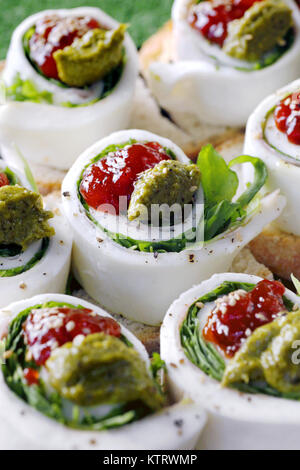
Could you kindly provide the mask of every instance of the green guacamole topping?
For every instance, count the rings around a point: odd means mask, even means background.
[[[235,20],[229,23],[228,35],[223,47],[225,53],[238,59],[245,60],[250,62],[260,60],[264,54],[271,50],[283,41],[288,31],[292,26],[292,12],[282,0],[264,0],[253,4],[246,12],[244,16],[240,19]]]
[[[79,345],[70,342],[54,350],[45,364],[49,374],[49,381],[53,388],[63,397],[79,405],[84,406],[106,404],[113,404],[142,401],[149,409],[155,410],[161,408],[164,403],[164,399],[153,380],[148,373],[144,362],[136,351],[117,338],[103,333],[96,333],[85,337]]]
[[[286,314],[263,326],[256,329],[250,337],[245,342],[240,349],[230,361],[227,366],[222,381],[222,385],[227,386],[239,383],[259,382],[263,381],[275,389],[282,393],[294,393],[300,391],[300,369],[299,364],[293,361],[293,355],[297,349],[294,342],[300,339],[300,309]]]
[[[173,160],[164,160],[157,164],[153,168],[143,172],[135,184],[134,190],[131,196],[128,212],[128,219],[131,220],[144,215],[145,207],[149,216],[151,213],[151,206],[155,204],[160,205],[165,204],[170,207],[174,204],[178,204],[182,207],[186,204],[190,203],[194,194],[198,188],[200,184],[201,175],[200,170],[196,164],[186,164]]]
[[[0,244],[4,244],[8,245],[13,244],[21,246],[24,251],[32,242],[53,236],[55,232],[53,228],[49,226],[48,219],[53,217],[52,211],[43,210],[43,203],[41,195],[19,186],[4,186],[0,188]]]
[[[123,42],[126,29],[126,25],[122,24],[115,29],[107,31],[102,29],[94,29],[88,32],[81,38],[76,38],[72,45],[61,50],[57,50],[53,56],[56,62],[59,77],[62,82],[69,86],[76,87],[84,87],[101,80],[121,63],[123,56]]]

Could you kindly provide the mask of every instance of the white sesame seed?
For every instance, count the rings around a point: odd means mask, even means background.
[[[73,340],[73,344],[76,346],[80,346],[83,341],[85,337],[84,335],[80,334],[76,336]]]
[[[75,326],[75,325],[74,321],[69,321],[66,325],[66,330],[69,332],[73,330]]]

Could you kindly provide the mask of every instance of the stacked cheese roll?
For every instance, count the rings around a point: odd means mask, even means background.
[[[18,168],[10,164],[11,159],[0,158],[0,209],[1,213],[0,232],[0,283],[2,295],[0,303],[2,307],[15,300],[23,299],[38,293],[51,292],[64,292],[69,272],[72,242],[72,238],[66,221],[60,211],[56,209],[55,214],[43,208],[43,203],[31,174],[28,165],[22,168],[22,161]]]
[[[150,369],[150,362],[145,349],[139,340],[100,308],[75,297],[56,294],[45,294],[11,304],[0,312],[0,335],[2,339],[3,361],[0,373],[1,421],[1,448],[63,449],[67,450],[82,449],[106,450],[111,449],[193,449],[205,422],[205,414],[199,406],[179,403],[169,407],[156,377],[159,367],[157,363]]]
[[[7,99],[0,112],[0,134],[3,141],[16,143],[29,160],[61,169],[68,169],[82,151],[98,139],[113,131],[127,126],[131,110],[131,105],[137,73],[137,56],[135,46],[126,32],[126,25],[121,25],[97,8],[83,7],[69,10],[46,10],[29,17],[20,24],[13,34],[6,62],[3,78],[5,83]]]
[[[174,63],[151,62],[147,75],[149,86],[163,108],[175,116],[178,108],[200,121],[215,125],[243,126],[255,106],[269,93],[299,76],[300,68],[299,54],[300,38],[300,13],[298,5],[292,0],[255,0],[248,2],[241,0],[233,2],[209,0],[205,1],[185,0],[175,0],[172,11],[174,50]]]
[[[244,151],[251,155],[259,155],[268,167],[269,178],[266,183],[266,189],[279,188],[288,200],[285,210],[275,223],[281,230],[300,236],[299,202],[300,152],[300,121],[299,114],[300,80],[296,80],[265,99],[255,110],[250,117],[247,124]],[[245,177],[247,181],[251,177],[251,168],[245,167]]]
[[[161,329],[161,356],[167,362],[169,382],[175,396],[188,396],[205,407],[209,414],[209,423],[201,441],[202,448],[227,449],[297,449],[299,441],[299,409],[297,401],[300,395],[299,380],[299,357],[300,320],[299,297],[284,287],[280,282],[264,280],[255,276],[225,273],[217,275],[184,293],[170,306]]]
[[[210,146],[205,146],[201,151],[196,165],[192,164],[179,147],[169,140],[145,131],[129,130],[115,133],[93,145],[80,156],[67,175],[63,183],[62,192],[64,212],[72,227],[74,238],[73,263],[75,276],[89,294],[110,311],[147,324],[156,325],[160,323],[168,306],[181,292],[216,272],[228,269],[239,250],[259,233],[265,225],[278,216],[284,205],[284,199],[275,192],[261,199],[258,192],[266,180],[266,167],[259,159],[243,156],[232,160],[228,166],[220,155]],[[237,198],[238,178],[231,166],[249,161],[255,169],[255,176],[251,185]],[[141,207],[171,207],[176,200],[181,211],[165,224],[163,216],[156,219],[143,218]],[[125,210],[121,208],[120,197],[125,201]],[[128,213],[126,207],[129,202]]]

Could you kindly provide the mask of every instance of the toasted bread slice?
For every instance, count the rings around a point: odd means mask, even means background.
[[[288,280],[290,280],[292,272],[297,278],[300,278],[300,237],[285,233],[271,226],[266,229],[248,245],[252,253],[258,261],[264,264],[275,274],[281,278]]]

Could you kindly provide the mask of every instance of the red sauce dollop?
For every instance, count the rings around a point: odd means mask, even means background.
[[[25,368],[23,374],[24,377],[28,385],[33,385],[38,384],[39,380],[39,372],[36,370],[32,368]]]
[[[26,343],[29,350],[37,365],[43,365],[49,357],[52,350],[67,343],[72,341],[76,336],[81,335],[86,336],[90,334],[101,332],[113,336],[120,337],[121,331],[119,324],[113,319],[95,314],[91,309],[79,309],[64,307],[53,307],[55,308],[36,309],[31,312],[24,323],[23,328]]]
[[[76,17],[72,16],[64,17],[63,18],[56,15],[48,16],[38,20],[35,26],[35,32],[29,42],[30,54],[31,58],[37,65],[43,74],[48,78],[59,79],[56,63],[53,57],[54,52],[71,45],[75,38],[81,38],[87,31],[101,27],[98,22],[98,21],[90,17]]]
[[[9,179],[5,173],[0,173],[0,187],[8,185],[10,185],[10,183]]]
[[[203,330],[203,335],[206,340],[216,344],[219,348],[223,350],[226,356],[232,357],[240,347],[243,341],[257,328],[275,319],[279,313],[286,309],[284,305],[282,297],[285,291],[284,285],[277,281],[261,280],[254,288],[251,292],[245,292],[236,291],[236,299],[234,299],[234,293],[219,300],[215,308],[210,315]]]
[[[289,141],[294,144],[300,145],[300,92],[290,95],[281,101],[276,107],[274,113],[274,117],[276,125],[278,130],[286,134]]]
[[[199,8],[193,9],[190,14],[188,20],[192,27],[201,32],[204,37],[210,41],[217,44],[222,47],[228,32],[228,23],[236,19],[242,18],[247,10],[256,2],[261,0],[225,0],[222,2],[217,0],[215,1],[207,1],[201,5],[200,3]]]
[[[144,144],[140,143],[136,143],[111,153],[86,169],[84,173],[80,186],[80,192],[86,202],[90,207],[104,211],[110,211],[106,205],[112,205],[117,215],[119,212],[119,197],[124,196],[127,198],[127,203],[129,203],[131,195],[134,189],[134,183],[137,179],[140,173],[155,166],[159,162],[170,158],[161,145],[155,142],[149,142]],[[104,204],[105,208],[99,207]]]

